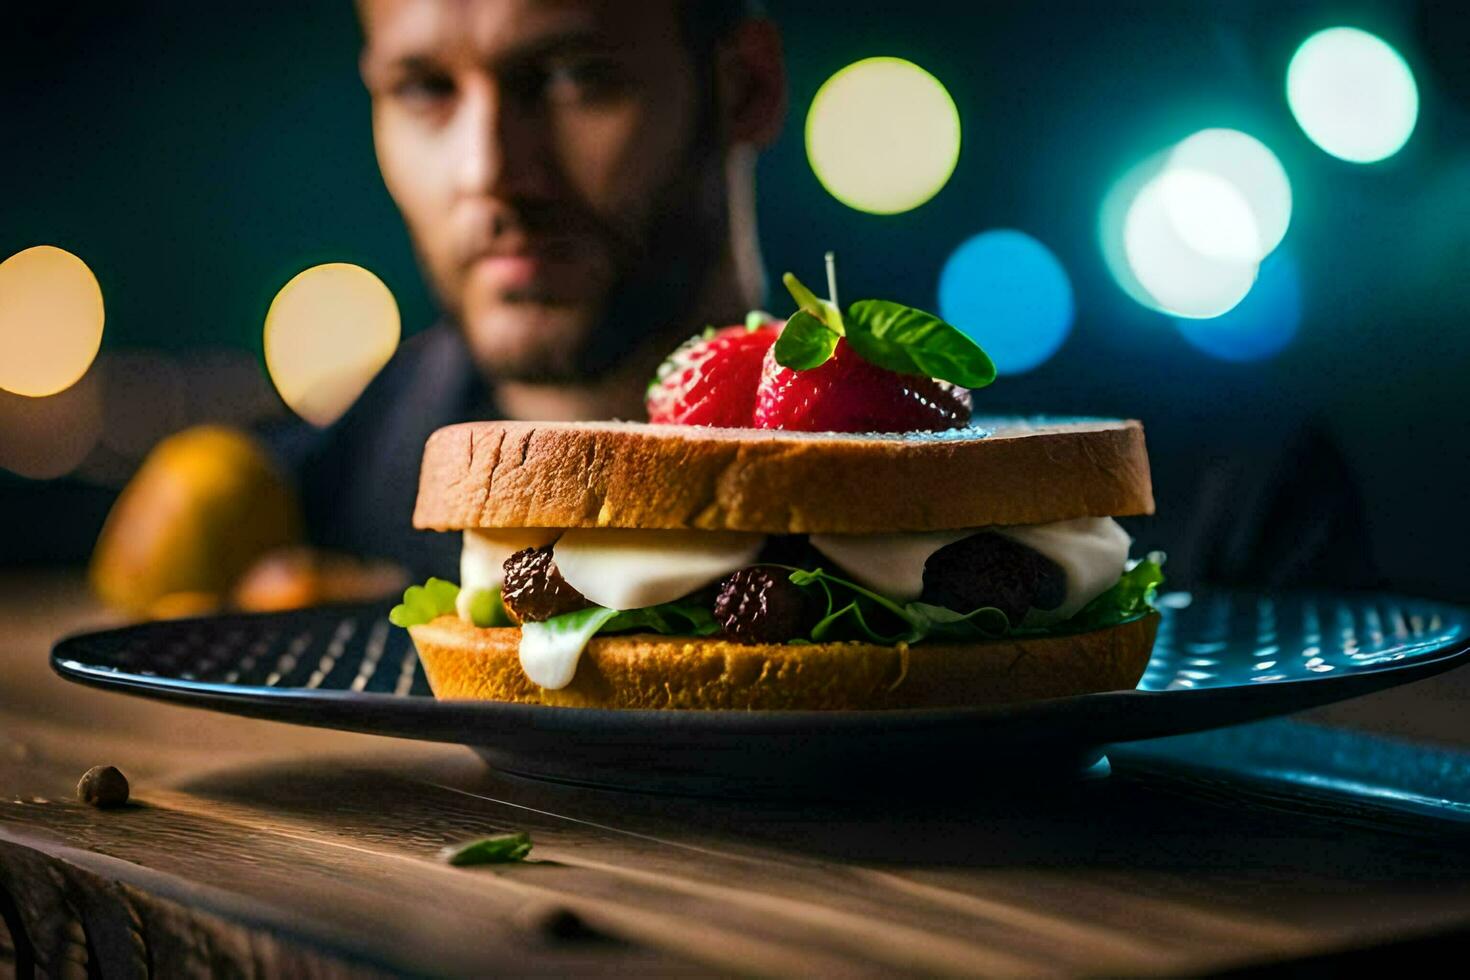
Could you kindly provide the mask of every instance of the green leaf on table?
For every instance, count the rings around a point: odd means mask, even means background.
[[[393,607],[389,614],[389,620],[395,625],[403,627],[426,624],[439,616],[454,613],[459,590],[457,584],[436,578],[431,578],[423,585],[410,586],[404,593],[402,603]]]
[[[851,305],[846,320],[848,342],[860,357],[878,366],[900,373],[936,378],[972,389],[988,386],[996,377],[996,367],[982,348],[961,331],[932,314],[896,303],[880,300],[862,300]]]
[[[796,370],[807,370],[821,365],[831,358],[835,350],[839,335],[810,313],[802,309],[790,317],[776,340],[774,347],[774,358],[782,366]]]
[[[523,860],[532,849],[531,837],[525,832],[513,832],[486,837],[445,847],[440,852],[441,859],[450,865],[461,866],[517,862]]]

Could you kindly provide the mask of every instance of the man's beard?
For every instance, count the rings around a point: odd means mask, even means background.
[[[655,341],[672,345],[705,325],[688,322],[713,270],[728,248],[729,224],[723,158],[716,141],[700,138],[673,171],[673,176],[652,194],[648,223],[635,237],[589,215],[526,214],[533,229],[552,229],[575,221],[580,233],[599,240],[616,272],[611,286],[592,322],[565,341],[571,349],[551,350],[528,348],[519,357],[505,357],[483,367],[493,380],[541,384],[577,384],[600,378]],[[504,302],[525,304],[528,308],[554,306],[554,298],[534,289],[505,294]]]

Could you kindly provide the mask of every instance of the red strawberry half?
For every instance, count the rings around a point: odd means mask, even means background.
[[[966,424],[972,415],[970,390],[936,379],[900,374],[872,364],[860,358],[844,339],[839,339],[833,357],[817,367],[798,371],[777,364],[773,351],[766,351],[753,418],[754,427],[800,431],[891,432],[946,429]]]
[[[781,322],[770,322],[754,330],[742,325],[721,328],[710,335],[695,337],[674,351],[660,368],[646,395],[646,406],[649,422],[705,426],[746,427],[751,425],[764,359],[779,334]]]

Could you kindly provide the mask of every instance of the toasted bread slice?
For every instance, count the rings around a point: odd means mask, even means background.
[[[572,683],[562,690],[541,689],[525,676],[518,657],[519,628],[476,628],[451,615],[409,629],[434,693],[438,698],[488,700],[580,707],[651,709],[833,710],[974,706],[1058,697],[1135,687],[1148,663],[1159,619],[1156,612],[1116,626],[1076,634],[1009,638],[977,643],[882,646],[858,642],[783,645],[747,645],[716,638],[670,637],[644,634],[594,637],[585,649]]]
[[[968,429],[895,435],[813,433],[616,423],[483,422],[454,425],[435,432],[426,445],[414,523],[420,529],[448,530],[507,527],[596,527],[727,530],[780,534],[927,531],[1153,513],[1153,500],[1143,430],[1137,421],[1085,420],[1063,422],[977,419]]]

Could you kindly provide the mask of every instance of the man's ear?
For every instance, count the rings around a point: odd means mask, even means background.
[[[731,143],[744,143],[762,147],[771,144],[780,133],[787,109],[787,85],[781,37],[776,25],[767,18],[750,18],[741,22],[719,43],[717,51],[716,78],[726,137]]]

